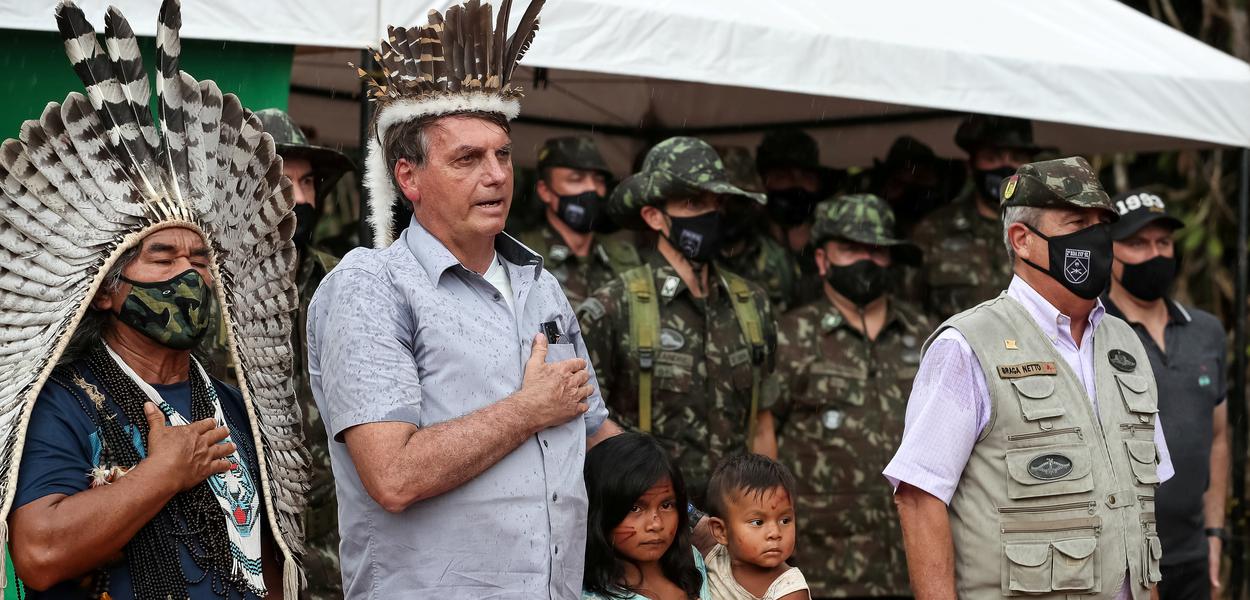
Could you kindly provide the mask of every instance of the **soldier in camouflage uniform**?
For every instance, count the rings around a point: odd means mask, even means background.
[[[995,296],[1008,285],[1012,271],[1002,240],[1002,230],[997,201],[1000,183],[1042,150],[1033,141],[1031,122],[1023,119],[973,114],[963,121],[956,132],[955,141],[969,156],[970,180],[962,192],[949,204],[933,212],[916,226],[912,238],[923,252],[926,261],[916,286],[930,315],[940,321]]]
[[[729,182],[722,162],[711,146],[695,138],[677,137],[663,141],[648,152],[641,172],[624,180],[609,199],[609,211],[620,225],[635,229],[647,228],[660,234],[656,247],[644,253],[644,265],[626,272],[583,302],[577,311],[602,394],[614,420],[624,426],[651,432],[671,453],[683,473],[695,502],[701,504],[711,469],[723,455],[746,451],[754,421],[759,381],[771,371],[776,334],[772,306],[762,288],[714,264],[725,196],[736,196],[763,203],[763,195],[743,191]]]
[[[544,223],[517,235],[521,242],[544,257],[544,265],[560,283],[571,303],[576,306],[593,291],[609,283],[620,272],[641,264],[636,249],[630,244],[596,234],[595,228],[606,201],[606,184],[611,175],[592,138],[584,136],[549,139],[539,151],[537,167],[540,175],[535,191],[546,208]]]
[[[306,549],[304,564],[309,586],[305,594],[316,600],[342,597],[338,552],[339,541],[336,494],[331,469],[326,431],[314,401],[305,364],[306,350],[305,329],[308,303],[322,278],[337,265],[340,258],[314,245],[312,238],[322,207],[321,201],[346,172],[355,170],[354,164],[343,154],[333,149],[310,145],[305,136],[285,112],[274,108],[256,112],[266,131],[272,134],[278,154],[284,158],[284,172],[291,180],[296,203],[297,225],[294,240],[301,259],[296,282],[300,299],[300,309],[292,334],[296,394],[302,408],[305,442],[312,456],[312,480],[306,517]]]
[[[794,304],[800,271],[791,254],[760,227],[764,215],[758,202],[731,197],[725,207],[725,237],[720,254],[721,263],[731,271],[761,286],[767,291],[777,313],[783,313]],[[728,146],[715,149],[721,157],[732,184],[746,191],[760,193],[764,191],[749,149],[739,146]]]
[[[914,245],[894,238],[894,217],[888,205],[872,194],[842,196],[817,205],[813,231],[816,267],[824,280],[824,297],[789,312],[778,326],[777,368],[765,389],[762,427],[776,420],[778,460],[794,471],[798,484],[795,502],[799,520],[796,561],[806,577],[813,597],[873,597],[910,595],[904,551],[888,482],[877,475],[890,459],[903,432],[906,402],[920,358],[921,345],[932,330],[932,324],[918,308],[891,295],[889,269],[918,258]]]
[[[794,304],[807,302],[819,296],[820,285],[819,276],[815,271],[810,240],[813,210],[825,193],[817,143],[811,136],[798,129],[778,129],[766,133],[756,150],[756,165],[767,195],[766,211],[769,218],[769,232],[789,253],[793,269],[797,269],[800,274],[796,287]]]

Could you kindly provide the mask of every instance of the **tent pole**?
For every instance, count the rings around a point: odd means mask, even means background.
[[[1232,433],[1232,476],[1230,525],[1232,534],[1230,548],[1226,551],[1231,561],[1230,584],[1231,598],[1241,598],[1246,586],[1246,566],[1243,560],[1247,533],[1245,519],[1247,439],[1246,401],[1247,367],[1247,239],[1250,234],[1250,148],[1243,148],[1240,153],[1238,203],[1238,227],[1235,292],[1233,306],[1235,322],[1233,351],[1234,355],[1232,393],[1228,398],[1228,415]]]

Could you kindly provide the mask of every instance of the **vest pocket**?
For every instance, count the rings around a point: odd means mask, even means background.
[[[1159,483],[1157,471],[1157,448],[1152,440],[1143,440],[1127,439],[1125,443],[1129,455],[1131,468],[1138,483],[1144,485],[1150,485]]]
[[[1099,590],[1097,559],[1097,538],[1093,536],[1083,536],[1040,542],[1008,542],[1004,544],[1004,555],[1006,559],[1004,578],[1004,594],[1011,595],[1054,592],[1059,591],[1094,592]]]
[[[1006,458],[1009,476],[1008,485],[1008,497],[1014,500],[1045,497],[1088,492],[1093,490],[1093,481],[1091,475],[1092,462],[1089,447],[1079,444],[1066,444],[1008,450]]]
[[[1143,545],[1142,556],[1143,560],[1142,571],[1143,583],[1146,587],[1150,587],[1161,580],[1160,562],[1162,557],[1163,552],[1160,539],[1156,533],[1150,532],[1145,532],[1143,539]]]
[[[1128,410],[1136,415],[1142,423],[1149,423],[1158,411],[1156,400],[1149,395],[1149,382],[1144,376],[1115,373],[1115,375],[1121,396]]]
[[[1054,376],[1034,376],[1012,380],[1011,384],[1016,392],[1024,419],[1031,421],[1054,418],[1065,414],[1065,410],[1059,399],[1054,396]]]

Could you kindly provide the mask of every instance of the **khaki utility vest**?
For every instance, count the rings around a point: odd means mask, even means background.
[[[1126,576],[1131,599],[1149,598],[1149,590],[1160,578],[1159,561],[1163,552],[1155,524],[1154,497],[1158,481],[1156,447],[1153,441],[1158,395],[1149,361],[1136,334],[1123,320],[1107,315],[1092,336],[1098,416],[1080,380],[1023,306],[1005,294],[949,319],[930,340],[949,326],[964,335],[979,361],[990,394],[992,415],[973,449],[949,507],[959,598],[972,600],[1024,595],[1057,598],[1094,594],[1111,599]]]

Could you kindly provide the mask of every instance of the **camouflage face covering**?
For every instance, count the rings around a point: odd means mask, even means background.
[[[207,330],[212,320],[213,296],[203,278],[192,268],[173,278],[160,282],[139,282],[121,277],[133,287],[127,296],[117,317],[122,322],[164,346],[180,350],[185,350],[195,346]]]

